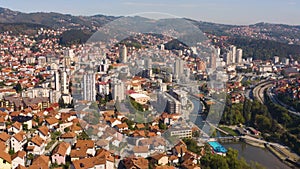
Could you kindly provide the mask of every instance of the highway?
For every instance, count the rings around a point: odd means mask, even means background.
[[[264,91],[269,88],[273,86],[273,81],[265,81],[261,83],[256,86],[253,90],[253,94],[254,98],[257,98],[259,102],[263,104],[265,103],[264,96]]]
[[[281,106],[287,109],[289,113],[299,116],[300,116],[300,113],[294,110],[294,108],[290,107],[287,105],[278,100],[276,96],[274,95],[270,89],[273,85],[273,81],[264,81],[256,86],[253,90],[253,96],[258,99],[259,102],[263,104],[265,104],[264,95],[264,91],[267,90],[267,94],[269,98],[270,98],[272,102]]]

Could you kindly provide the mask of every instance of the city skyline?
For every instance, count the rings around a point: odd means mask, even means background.
[[[179,0],[175,3],[171,3],[170,1],[162,0],[154,0],[150,2],[143,0],[131,0],[127,1],[123,0],[109,1],[106,0],[102,1],[91,0],[89,4],[79,0],[69,1],[60,1],[56,0],[52,1],[44,1],[30,0],[26,1],[12,0],[5,0],[0,2],[0,6],[6,8],[17,11],[29,13],[34,12],[56,12],[66,14],[89,16],[99,14],[117,16],[123,16],[145,12],[155,12],[168,13],[172,15],[189,18],[197,20],[218,23],[243,25],[254,24],[260,22],[277,23],[295,25],[300,25],[300,18],[294,16],[300,16],[300,11],[298,10],[300,6],[300,2],[293,0],[264,0],[263,2],[256,0],[251,1],[249,0],[245,1],[229,0],[228,1],[222,0],[203,0],[199,1],[193,0],[186,0],[188,1]]]

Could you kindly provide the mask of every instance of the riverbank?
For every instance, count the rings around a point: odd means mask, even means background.
[[[286,156],[282,153],[282,150],[278,150],[280,149],[272,146],[273,145],[268,144],[258,143],[250,140],[244,139],[245,140],[240,140],[243,142],[254,147],[256,147],[268,150],[271,153],[279,160],[283,163],[289,166],[290,167],[296,167],[297,163],[296,165],[295,159],[292,159]]]

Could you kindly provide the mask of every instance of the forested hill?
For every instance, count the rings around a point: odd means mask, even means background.
[[[238,47],[243,49],[244,53],[243,57],[252,57],[256,59],[269,59],[276,55],[280,57],[287,57],[291,56],[300,61],[300,26],[296,26],[280,24],[263,23],[263,22],[251,25],[233,25],[213,23],[193,20],[185,18],[195,25],[206,34],[214,35],[219,37],[224,36],[229,38],[223,43],[236,45]],[[49,13],[42,12],[28,13],[19,12],[4,8],[0,8],[0,32],[9,31],[17,34],[19,33],[34,34],[37,29],[41,27],[48,28],[65,28],[70,29],[60,37],[61,44],[66,45],[74,43],[84,43],[92,33],[105,24],[119,18],[114,16],[97,15],[91,16],[76,16],[68,14],[63,14],[51,12]]]

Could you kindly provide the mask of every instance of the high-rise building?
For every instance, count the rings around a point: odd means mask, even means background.
[[[243,53],[242,49],[237,49],[236,58],[236,63],[241,64],[242,62],[242,57]]]
[[[55,82],[55,89],[56,91],[60,91],[60,85],[59,81],[60,81],[59,77],[59,73],[56,69],[54,76]]]
[[[174,65],[174,71],[175,79],[180,79],[184,72],[184,61],[182,59],[178,58],[177,58]]]
[[[127,49],[126,45],[121,45],[119,51],[119,59],[121,63],[127,63],[127,58],[128,60],[127,56],[128,52],[127,54]]]
[[[228,47],[230,48],[229,49],[231,52],[231,62],[234,63],[236,62],[236,46],[232,45]]]
[[[164,97],[167,101],[166,107],[165,111],[169,113],[170,114],[177,114],[181,113],[181,105],[180,101],[179,101],[175,98],[173,97],[169,94],[165,92],[164,93]]]
[[[147,73],[147,77],[151,78],[153,73],[152,70],[152,59],[151,58],[147,58],[146,60],[145,58],[144,66],[146,70]]]
[[[232,63],[232,59],[231,61],[232,57],[231,58],[232,54],[232,51],[228,51],[225,56],[224,60],[226,63],[228,65]]]
[[[285,65],[289,65],[290,63],[290,59],[288,58],[284,58],[283,64],[284,62]]]
[[[279,56],[274,56],[274,62],[275,64],[279,63],[280,59]]]
[[[67,76],[67,72],[65,71],[63,71],[63,78],[62,76],[63,80],[62,89],[63,89],[62,93],[64,94],[68,94],[69,93],[68,88],[68,84],[67,79],[68,81]]]
[[[216,48],[217,57],[220,57],[221,51],[222,50],[218,47],[216,47]]]
[[[216,53],[213,49],[213,52],[211,54],[209,67],[212,69],[216,69]]]
[[[125,87],[124,83],[121,80],[115,79],[112,82],[112,98],[115,100],[121,101],[125,100]]]
[[[96,101],[96,84],[95,73],[92,71],[88,71],[87,73],[83,75],[83,83],[82,81],[83,85],[82,85],[83,87],[83,99],[89,101]]]

